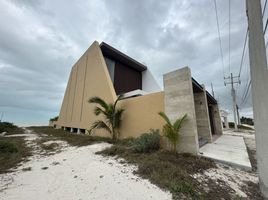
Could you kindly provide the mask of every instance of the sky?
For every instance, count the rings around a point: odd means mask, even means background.
[[[13,122],[19,125],[44,125],[48,123],[48,119],[58,115],[69,76],[72,66],[95,40],[99,42],[103,41],[142,63],[146,64],[150,69],[158,82],[162,86],[162,74],[186,66],[190,67],[194,78],[200,83],[205,84],[207,90],[211,93],[211,82],[221,109],[227,110],[232,120],[232,102],[230,85],[225,86],[223,77],[228,76],[232,73],[238,76],[247,26],[246,8],[244,0],[231,1],[230,10],[230,52],[229,48],[229,5],[227,0],[217,0],[219,24],[223,53],[223,63],[220,51],[214,0],[173,0],[165,1],[143,0],[93,0],[89,1],[79,0],[0,0],[0,119]],[[246,51],[245,58],[241,72],[241,85],[236,85],[238,106],[240,106],[249,76],[248,51]],[[241,116],[252,117],[251,91],[248,97],[241,107]],[[229,51],[230,53],[230,66],[229,63]]]

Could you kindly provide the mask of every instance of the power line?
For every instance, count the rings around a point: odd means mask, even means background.
[[[244,57],[245,51],[246,47],[245,49],[247,43],[248,31],[248,27],[247,30],[246,35],[243,47],[242,58],[241,59],[240,66],[239,75],[238,76],[240,77],[243,64]]]
[[[242,100],[240,106],[241,108],[243,104],[244,104],[245,100],[247,97],[248,92],[251,85],[251,80],[249,72],[249,67],[247,64],[248,67],[246,68],[247,70],[247,74],[246,72],[247,77],[247,81],[245,86],[243,94],[241,98]]]
[[[231,29],[231,1],[229,0],[229,74],[231,72],[230,61],[230,51],[231,37],[230,31]]]
[[[223,51],[221,37],[219,25],[219,21],[218,17],[217,6],[216,0],[214,0],[215,11],[216,15],[217,27],[218,33],[218,37],[220,48],[221,59],[222,63],[223,73],[223,77],[225,77],[224,62],[223,55]]]
[[[267,0],[265,0],[264,8],[263,8],[262,12],[262,16],[264,16],[264,13],[266,9]]]
[[[244,103],[246,96],[248,88],[250,84],[250,75],[249,68],[249,64],[247,61],[245,64],[245,68],[243,69],[247,70],[245,72],[245,77],[246,77],[243,82],[245,83],[243,89],[242,91],[242,88],[241,89],[242,92],[243,91],[241,94],[242,95],[239,95],[241,100],[239,106],[240,104],[241,109],[242,107],[242,103]],[[241,75],[242,77],[242,72]],[[246,53],[245,54],[246,56]]]
[[[264,14],[266,9],[267,1],[268,0],[265,0],[264,6],[262,12],[262,18],[264,18]],[[264,31],[264,36],[265,36],[268,25],[268,17],[266,20]],[[268,40],[265,45],[266,49],[267,48],[268,42]]]
[[[267,0],[266,0],[264,6],[262,13],[262,19],[264,17],[265,9],[266,11]],[[268,19],[267,17],[264,30],[264,35],[266,32],[268,23]]]
[[[242,101],[241,106],[245,103],[247,98],[248,98],[249,90],[251,86],[251,78],[247,88],[245,95]]]

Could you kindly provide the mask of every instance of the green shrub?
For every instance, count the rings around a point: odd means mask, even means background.
[[[0,122],[0,133],[3,132],[9,132],[9,131],[17,128],[18,127],[13,124],[8,122]]]
[[[17,149],[16,145],[11,142],[7,141],[0,141],[0,153],[14,153],[18,152],[18,147]]]
[[[229,128],[234,128],[235,125],[234,122],[229,122]]]
[[[188,194],[192,196],[193,197],[197,196],[197,194],[194,189],[194,188],[191,184],[186,182],[183,182],[179,184],[172,184],[170,188],[170,191],[171,189],[172,193],[177,194],[181,193],[186,194]]]
[[[58,120],[59,116],[58,116],[51,118],[49,121],[53,122]]]
[[[177,144],[179,143],[180,135],[180,131],[182,127],[182,125],[186,119],[187,118],[187,114],[185,114],[180,118],[178,118],[173,124],[167,115],[163,112],[159,112],[158,114],[163,118],[166,123],[163,127],[163,131],[164,135],[168,140],[169,142],[172,146],[173,152],[176,153],[177,151]]]
[[[238,129],[252,130],[255,130],[251,128],[243,125],[237,125]],[[234,128],[235,126],[234,122],[229,122],[229,128]]]
[[[151,129],[149,133],[145,133],[143,134],[134,141],[134,151],[140,153],[146,153],[154,151],[159,150],[160,146],[160,137],[159,130],[155,130]]]

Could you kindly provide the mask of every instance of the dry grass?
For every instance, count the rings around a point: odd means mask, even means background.
[[[31,150],[32,149],[27,146],[23,137],[0,137],[0,173],[4,173],[8,172],[12,168],[17,166],[20,162],[24,160],[31,155]],[[11,123],[5,122],[1,122],[0,125],[0,132],[6,132],[6,135],[20,134],[24,133],[23,129],[22,129]]]
[[[17,166],[20,162],[24,160],[31,155],[31,149],[28,147],[27,146],[23,137],[2,137],[1,136],[0,141],[2,144],[4,143],[9,145],[13,149],[12,151],[4,150],[2,148],[2,152],[0,149],[0,174],[3,173],[10,171],[10,169]]]
[[[6,135],[19,134],[20,134],[24,133],[23,129],[11,123],[7,122],[0,122],[0,133],[5,132],[6,132]]]
[[[173,195],[173,199],[209,199],[213,200],[218,199],[242,199],[234,194],[232,188],[224,182],[222,181],[220,186],[212,179],[207,181],[207,183],[201,183],[192,176],[194,174],[201,173],[210,168],[217,168],[214,162],[208,159],[188,154],[176,154],[161,150],[151,153],[142,154],[133,152],[132,141],[125,140],[124,142],[120,142],[107,149],[97,153],[107,156],[116,156],[125,159],[126,162],[137,165],[138,169],[135,173],[144,178],[149,179],[152,183],[157,185],[163,189],[170,191]],[[251,190],[249,193],[249,199],[261,199],[259,190],[256,184],[252,185],[248,184]]]
[[[112,142],[111,139],[102,137],[96,137],[80,134],[75,134],[65,131],[61,129],[55,129],[51,127],[45,126],[40,127],[42,126],[36,127],[38,126],[34,127],[27,127],[30,129],[34,131],[34,132],[42,137],[43,142],[47,141],[56,140],[61,140],[66,141],[69,145],[74,146],[84,146],[92,144],[98,142],[106,142],[110,143]]]

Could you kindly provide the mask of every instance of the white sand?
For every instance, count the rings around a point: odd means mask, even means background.
[[[216,184],[220,187],[221,185],[221,181],[225,182],[228,185],[233,189],[235,194],[241,197],[242,197],[246,198],[247,196],[244,191],[244,187],[246,186],[246,182],[249,181],[254,183],[258,183],[258,179],[257,174],[248,172],[235,168],[229,167],[225,165],[221,164],[217,164],[217,168],[212,168],[207,170],[203,173],[199,173],[192,176],[200,182],[204,182],[208,181],[208,178],[215,180]],[[209,188],[206,189],[209,191]]]
[[[98,199],[103,200],[107,199],[112,200],[131,199],[135,200],[150,199],[161,199],[159,200],[171,199],[171,194],[160,189],[146,180],[139,178],[132,173],[136,166],[130,166],[125,164],[121,164],[113,158],[106,158],[94,153],[110,145],[103,143],[78,148],[72,147],[67,147],[60,153],[46,157],[41,157],[33,156],[33,159],[19,167],[15,172],[2,175],[0,175],[0,199],[11,200],[67,200]],[[27,167],[31,167],[31,171],[21,171]],[[44,167],[49,167],[45,170],[40,168]]]

